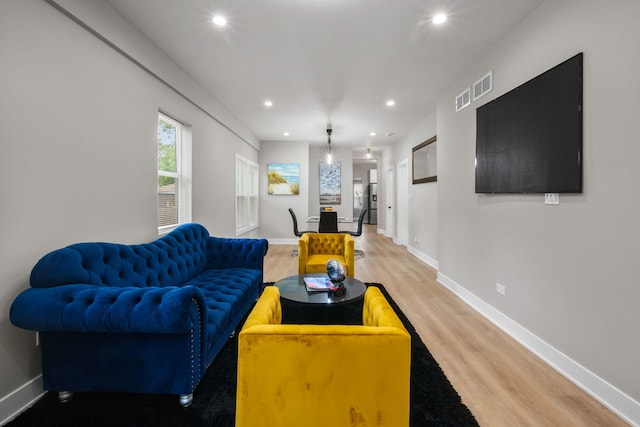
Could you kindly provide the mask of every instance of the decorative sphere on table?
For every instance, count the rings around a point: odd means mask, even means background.
[[[344,267],[337,259],[333,258],[327,262],[326,266],[327,274],[331,282],[335,284],[343,281],[346,276]]]

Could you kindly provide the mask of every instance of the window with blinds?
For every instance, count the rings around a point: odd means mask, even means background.
[[[182,175],[181,157],[183,125],[175,120],[159,112],[158,121],[158,175],[157,180],[158,202],[158,231],[163,231],[185,222],[185,190]]]
[[[258,193],[259,177],[258,172],[259,168],[258,164],[239,155],[236,156],[236,235],[240,235],[254,229],[258,228]]]

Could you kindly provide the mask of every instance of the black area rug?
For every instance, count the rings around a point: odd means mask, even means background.
[[[12,427],[29,426],[107,426],[148,427],[169,426],[202,426],[233,427],[235,418],[236,365],[237,357],[237,338],[234,337],[224,346],[195,391],[193,404],[187,408],[180,407],[176,396],[109,393],[76,393],[66,405],[58,402],[57,393],[47,393],[37,402],[7,425]],[[380,288],[412,336],[410,427],[437,426],[478,426],[477,422],[464,404],[408,320],[382,286],[378,284],[366,284]],[[358,324],[361,320],[362,306],[361,302],[342,306],[345,323]],[[288,306],[283,306],[283,312],[287,310]],[[300,426],[305,427],[302,419]]]

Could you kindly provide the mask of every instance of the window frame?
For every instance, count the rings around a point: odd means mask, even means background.
[[[235,170],[235,232],[236,236],[244,234],[259,227],[259,164],[236,153]]]
[[[175,127],[176,129],[176,172],[160,170],[159,158],[160,146],[159,138],[156,142],[157,154],[156,164],[157,178],[164,176],[175,178],[177,183],[176,187],[177,195],[177,222],[173,224],[160,225],[160,194],[156,184],[157,208],[157,226],[159,234],[164,234],[174,229],[180,225],[191,221],[191,192],[189,176],[190,166],[190,133],[188,130],[188,126],[165,113],[161,111],[158,111],[157,119],[159,124],[161,120]]]

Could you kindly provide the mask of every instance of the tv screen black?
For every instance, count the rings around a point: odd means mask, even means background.
[[[582,193],[583,81],[583,54],[580,53],[477,109],[476,158],[476,193]]]

